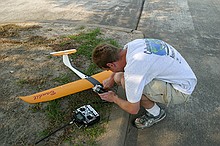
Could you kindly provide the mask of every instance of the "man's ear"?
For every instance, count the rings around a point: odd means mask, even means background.
[[[114,64],[112,63],[108,63],[106,64],[109,68],[114,67]]]

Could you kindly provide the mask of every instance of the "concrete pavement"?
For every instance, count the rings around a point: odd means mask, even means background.
[[[33,2],[25,0],[18,0],[15,2],[10,0],[0,2],[0,19],[1,23],[9,22],[32,21],[45,21],[49,22],[60,21],[77,22],[122,27],[139,30],[147,37],[159,38],[166,41],[180,51],[195,72],[198,78],[198,84],[190,102],[184,105],[177,105],[166,108],[168,115],[162,122],[148,129],[142,130],[135,129],[131,124],[126,122],[127,117],[131,121],[136,116],[129,116],[118,108],[119,116],[112,116],[113,125],[117,125],[114,122],[121,118],[117,124],[122,125],[110,127],[110,129],[115,128],[115,137],[108,137],[103,145],[118,145],[157,146],[161,145],[166,146],[184,146],[188,145],[195,146],[215,146],[220,145],[220,108],[219,104],[220,102],[218,85],[220,85],[219,72],[220,74],[220,53],[219,49],[220,43],[220,4],[219,0],[156,0],[131,0],[113,1],[107,0],[103,1],[91,0],[82,1],[78,0],[42,0]],[[117,132],[117,128],[120,128],[123,133]],[[121,137],[114,139],[120,135]]]
[[[35,1],[19,0],[14,1],[10,0],[6,1],[1,1],[0,4],[1,9],[0,10],[0,17],[1,23],[9,22],[40,21],[51,21],[55,20],[66,21],[80,22],[82,23],[93,24],[110,25],[120,27],[124,27],[134,29],[137,27],[137,23],[139,18],[142,6],[144,0],[120,0],[122,1],[114,0],[103,0],[101,1],[95,0],[39,0]]]
[[[162,0],[155,2],[154,0],[146,1],[148,4],[145,5],[138,29],[142,31],[147,37],[159,38],[168,42],[178,49],[191,66],[198,78],[198,84],[190,102],[185,105],[177,105],[166,108],[168,115],[164,121],[154,127],[142,131],[138,131],[137,142],[137,146],[146,145],[176,145],[181,146],[185,145],[198,146],[215,146],[220,145],[220,137],[219,133],[220,127],[220,108],[219,104],[220,102],[218,85],[220,85],[220,81],[219,77],[220,69],[219,63],[220,63],[220,12],[220,2],[216,0],[185,0],[177,1],[173,0],[163,1]]]

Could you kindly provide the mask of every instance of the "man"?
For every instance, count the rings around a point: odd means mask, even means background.
[[[166,105],[183,103],[187,101],[192,93],[197,83],[196,77],[189,65],[179,52],[170,45],[161,40],[153,39],[137,39],[126,44],[122,50],[109,44],[103,44],[96,47],[93,52],[93,61],[101,68],[105,70],[111,70],[113,73],[111,77],[103,82],[104,88],[110,88],[116,83],[125,89],[127,100],[120,99],[117,94],[111,91],[98,95],[104,100],[111,102],[113,102],[119,106],[124,110],[131,114],[137,114],[141,105],[146,109],[146,113],[134,121],[136,127],[142,129],[146,127],[149,127],[165,118],[166,115],[165,110],[161,109],[156,103],[161,103]]]

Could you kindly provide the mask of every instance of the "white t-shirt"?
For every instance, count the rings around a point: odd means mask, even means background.
[[[191,94],[193,91],[197,82],[196,77],[192,70],[186,61],[177,50],[170,45],[160,40],[154,39],[137,39],[131,42],[130,42],[125,45],[124,49],[127,49],[126,60],[127,63],[124,70],[125,70],[124,74],[125,80],[125,87],[127,99],[129,102],[134,103],[140,101],[145,84],[146,85],[154,79],[161,80],[166,82],[171,83],[174,88],[186,94]]]

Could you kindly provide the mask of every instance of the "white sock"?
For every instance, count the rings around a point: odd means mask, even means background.
[[[158,116],[160,113],[160,107],[155,103],[153,107],[149,109],[146,109],[148,112],[154,116]]]

